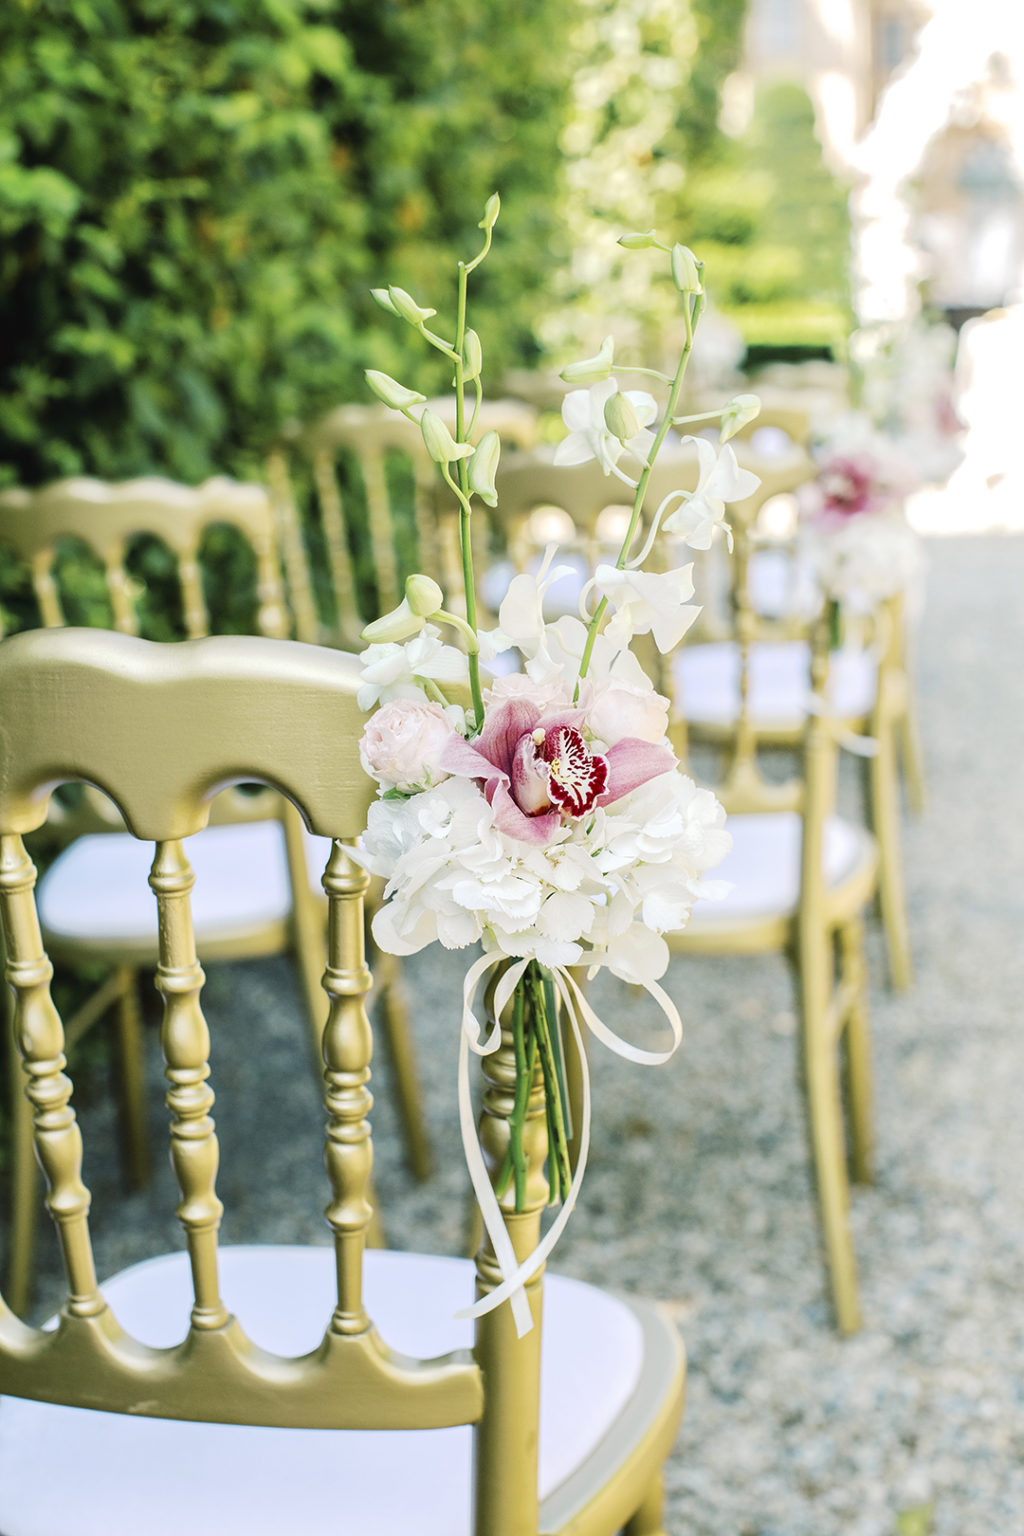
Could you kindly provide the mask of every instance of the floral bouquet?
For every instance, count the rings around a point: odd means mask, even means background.
[[[918,579],[923,565],[920,540],[907,521],[903,506],[904,499],[920,482],[909,456],[893,439],[873,426],[865,415],[851,413],[838,419],[827,433],[812,443],[812,454],[818,465],[817,478],[801,489],[800,554],[822,595],[853,613],[868,614],[889,599],[906,592]]]
[[[580,596],[580,615],[544,622],[544,594],[562,572],[550,549],[538,573],[513,577],[492,631],[478,630],[470,539],[474,497],[493,507],[500,444],[494,431],[477,437],[482,345],[467,321],[467,279],[487,254],[499,208],[497,195],[486,205],[482,250],[459,268],[454,332],[450,341],[428,327],[435,313],[395,286],[374,291],[379,304],[415,329],[453,364],[455,394],[455,436],[416,392],[375,371],[366,378],[385,403],[418,421],[425,446],[459,507],[466,616],[448,611],[440,585],[424,574],[409,577],[400,607],[366,627],[360,705],[374,712],[361,740],[362,761],[381,788],[357,857],[387,883],[372,925],[375,942],[388,953],[407,955],[436,940],[448,948],[483,947],[466,975],[459,1069],[460,1117],[469,1170],[504,1282],[472,1309],[474,1316],[510,1298],[521,1333],[530,1323],[522,1286],[552,1248],[575,1202],[586,1160],[590,1109],[581,1032],[588,1029],[619,1054],[638,1062],[664,1062],[682,1038],[678,1010],[659,983],[670,957],[664,934],[685,926],[695,899],[716,894],[706,875],[730,846],[720,803],[681,773],[668,740],[668,708],[629,647],[634,635],[650,634],[662,653],[674,649],[695,618],[691,563],[662,573],[641,570],[660,525],[698,540],[724,513],[725,499],[753,489],[728,446],[708,450],[697,488],[669,495],[643,529],[644,493],[655,458],[670,429],[703,300],[700,266],[685,247],[663,245],[651,234],[622,237],[626,249],[654,248],[668,255],[687,331],[675,377],[660,375],[669,395],[661,420],[651,395],[618,389],[609,338],[596,357],[564,369],[564,379],[589,385],[568,395],[562,463],[595,457],[634,490],[632,515],[615,565],[599,565]],[[487,1053],[500,1044],[499,1016],[510,1006],[516,1070],[508,1152],[494,1192],[478,1145],[469,1088],[468,1052]],[[548,1134],[548,1195],[563,1208],[534,1254],[518,1265],[497,1203],[502,1196],[524,1209],[527,1170],[523,1139],[529,1094],[541,1074]],[[595,1015],[570,967],[602,968],[649,991],[669,1023],[665,1047],[644,1050],[621,1039]],[[559,1006],[584,1070],[576,1167],[570,1167],[568,1113]],[[483,1032],[472,1010],[478,986],[494,970],[493,1028]],[[757,407],[747,396],[722,409],[722,443]],[[503,674],[487,675],[499,655]]]

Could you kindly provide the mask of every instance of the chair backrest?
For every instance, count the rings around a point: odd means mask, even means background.
[[[754,532],[762,505],[784,485],[786,471],[764,472],[759,489],[749,498],[728,508],[734,546],[727,563],[729,636],[735,647],[736,713],[728,728],[718,733],[723,769],[714,790],[730,814],[796,811],[803,817],[801,905],[818,903],[822,894],[822,850],[825,822],[836,806],[837,745],[827,706],[831,638],[828,615],[823,609],[814,620],[805,621],[803,632],[810,643],[806,687],[806,722],[794,772],[782,783],[764,773],[766,753],[777,762],[777,729],[752,709],[751,674],[756,643],[779,635],[757,612],[750,598],[749,577]],[[686,740],[685,692],[673,700],[681,716],[674,734],[678,749]]]
[[[541,1282],[528,1286],[537,1326],[520,1342],[505,1305],[478,1321],[476,1350],[422,1363],[394,1354],[377,1335],[364,1307],[362,1279],[372,1148],[367,1083],[373,1041],[363,1001],[371,984],[363,949],[363,896],[369,878],[347,855],[345,843],[361,833],[374,789],[359,762],[358,666],[350,656],[298,644],[235,636],[164,645],[98,630],[68,629],[24,632],[0,644],[0,912],[17,1037],[33,1108],[35,1141],[66,1270],[67,1293],[55,1332],[27,1328],[0,1299],[0,1393],[110,1411],[217,1422],[345,1429],[425,1428],[477,1423],[479,1480],[493,1489],[535,1488]],[[224,1306],[218,1283],[218,1145],[210,1115],[209,1033],[199,1000],[203,979],[193,937],[188,838],[205,825],[212,798],[224,784],[241,778],[267,781],[291,800],[312,832],[335,839],[323,879],[330,907],[328,960],[323,982],[330,1008],[323,1037],[329,1222],[336,1252],[337,1302],[317,1351],[287,1363],[252,1344]],[[150,879],[160,912],[158,988],[164,998],[163,1045],[167,1065],[171,1158],[182,1196],[178,1210],[191,1264],[194,1304],[182,1344],[152,1350],[125,1334],[98,1289],[88,1227],[89,1194],[82,1181],[82,1143],[65,1066],[62,1024],[50,996],[51,965],[43,950],[33,892],[35,872],[21,838],[43,822],[52,787],[67,778],[87,778],[113,797],[135,837],[156,843]],[[511,1040],[490,1064],[481,1137],[495,1167],[503,1152],[512,1057]],[[531,1141],[533,1210],[511,1220],[515,1243],[536,1242],[545,1191],[543,1130]],[[484,1291],[500,1281],[492,1256],[482,1253],[477,1274]],[[529,1124],[544,1127],[543,1106]],[[310,1148],[311,1177],[320,1159]]]
[[[287,637],[292,628],[276,548],[273,509],[265,488],[217,477],[194,489],[165,479],[153,477],[115,483],[86,478],[67,479],[33,491],[18,488],[0,494],[0,542],[9,545],[28,565],[42,623],[51,628],[68,622],[57,577],[60,545],[67,538],[86,546],[102,566],[115,630],[138,634],[138,614],[125,556],[141,534],[158,538],[174,555],[184,627],[189,639],[210,633],[211,621],[198,557],[209,530],[225,525],[237,531],[251,549],[255,564],[255,630],[270,637]]]
[[[342,405],[271,453],[266,470],[274,498],[282,553],[299,638],[359,648],[362,625],[399,603],[406,574],[418,569],[435,575],[445,589],[449,607],[458,612],[464,598],[456,507],[439,481],[437,468],[427,455],[418,425],[383,405]],[[483,404],[476,431],[497,430],[505,446],[525,447],[536,439],[536,414],[522,402],[497,400]],[[320,548],[331,591],[316,590],[310,572],[318,562],[310,552]],[[452,402],[446,399],[427,403],[453,429]]]

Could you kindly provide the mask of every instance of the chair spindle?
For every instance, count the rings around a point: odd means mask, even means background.
[[[199,999],[205,977],[197,958],[190,900],[195,877],[180,840],[157,843],[149,881],[157,899],[159,919],[159,960],[155,984],[164,1001],[162,1044],[170,1088],[165,1099],[171,1112],[171,1159],[183,1198],[176,1209],[184,1229],[192,1268],[195,1303],[192,1313],[193,1326],[200,1329],[220,1328],[229,1316],[220,1296],[217,1260],[217,1233],[223,1209],[214,1189],[220,1153],[210,1112],[215,1098],[208,1084],[210,1037]]]
[[[329,899],[328,956],[324,984],[330,1003],[323,1039],[327,1114],[325,1160],[333,1197],[325,1213],[335,1235],[338,1300],[330,1328],[338,1334],[361,1334],[369,1326],[362,1295],[362,1259],[373,1211],[369,1196],[373,1153],[368,1117],[373,1101],[369,1088],[372,1036],[365,1006],[365,997],[372,983],[365,956],[363,899],[370,877],[349,858],[342,843],[335,840],[322,881]]]
[[[7,957],[6,978],[14,993],[14,1033],[28,1078],[26,1091],[33,1108],[35,1147],[47,1184],[46,1204],[57,1226],[68,1289],[67,1307],[76,1316],[93,1316],[105,1305],[98,1289],[88,1225],[91,1196],[82,1179],[82,1137],[71,1101],[72,1083],[64,1071],[66,1061],[63,1025],[51,997],[52,964],[44,951],[33,894],[37,872],[18,835],[0,835],[0,899]]]

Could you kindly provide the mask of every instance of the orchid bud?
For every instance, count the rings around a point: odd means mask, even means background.
[[[489,198],[485,207],[484,217],[479,223],[478,227],[486,231],[490,231],[496,223],[500,210],[500,195],[496,192]]]
[[[437,582],[424,574],[416,573],[407,577],[405,585],[405,601],[413,614],[425,619],[430,618],[443,607],[444,600],[443,591]]]
[[[463,375],[464,382],[471,382],[480,376],[482,365],[482,349],[479,337],[475,330],[467,329],[464,340],[463,349],[463,358],[464,362]]]
[[[678,243],[673,246],[671,257],[671,267],[673,280],[680,293],[698,293],[702,290],[701,273],[702,263],[699,263],[693,253],[685,246]]]
[[[610,376],[613,368],[614,338],[610,335],[605,337],[598,352],[594,357],[568,365],[561,370],[560,377],[566,382],[574,382],[588,383],[602,381]]]
[[[425,447],[430,458],[439,465],[447,465],[453,461],[468,457],[474,452],[470,444],[456,443],[442,419],[429,408],[425,408],[420,418],[420,427]]]
[[[755,419],[760,412],[761,404],[759,397],[753,394],[740,394],[730,400],[722,410],[719,442],[724,443],[728,441],[747,424]]]
[[[371,295],[379,306],[389,313],[397,316],[399,312],[391,298],[388,290],[384,288],[374,288],[370,290]]]
[[[413,611],[407,599],[403,599],[399,606],[366,626],[362,632],[362,638],[371,643],[399,643],[411,638],[422,630],[425,622],[425,617]]]
[[[484,434],[469,460],[468,469],[469,490],[478,495],[489,506],[493,507],[497,505],[497,495],[495,485],[495,477],[500,454],[500,438],[496,431],[491,430]]]
[[[424,401],[426,397],[422,394],[407,388],[386,374],[375,370],[365,370],[365,377],[371,389],[377,397],[387,405],[401,411]]]
[[[619,237],[617,243],[624,248],[630,250],[647,249],[657,244],[655,230],[651,230],[646,233],[630,233]]]
[[[641,431],[641,423],[635,407],[625,394],[619,391],[609,398],[604,407],[604,419],[609,432],[621,442],[626,444]]]
[[[418,326],[437,313],[436,309],[421,307],[404,289],[391,285],[387,290],[394,312],[414,326]]]

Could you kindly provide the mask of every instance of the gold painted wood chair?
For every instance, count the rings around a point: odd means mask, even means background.
[[[891,982],[900,991],[911,985],[912,969],[903,862],[900,805],[900,745],[912,785],[920,754],[912,750],[916,733],[900,600],[893,600],[865,619],[853,637],[832,654],[828,678],[829,702],[833,715],[849,735],[870,738],[876,748],[865,760],[868,820],[880,851],[878,901],[885,935]],[[744,668],[744,708],[763,746],[794,749],[802,742],[807,721],[811,626],[807,606],[766,617],[750,590],[744,596],[749,631]],[[718,547],[719,595],[725,589],[726,602],[710,603],[711,614],[694,638],[708,643],[686,643],[674,657],[669,686],[681,725],[692,740],[727,744],[737,733],[740,707],[741,651],[732,599],[733,565]],[[761,477],[761,486],[747,502],[729,508],[732,522],[745,533],[751,577],[767,545],[756,538],[763,509],[790,494],[815,473],[813,462],[800,453],[765,460],[746,452],[741,461]],[[810,593],[812,613],[820,600]]]
[[[363,1002],[372,982],[363,953],[365,877],[344,846],[361,832],[374,788],[359,766],[358,670],[352,658],[320,648],[236,635],[166,646],[100,630],[35,630],[0,644],[0,912],[37,1150],[66,1269],[67,1297],[51,1328],[30,1328],[0,1299],[0,1527],[7,1536],[179,1536],[226,1536],[227,1532],[447,1536],[663,1536],[660,1471],[675,1435],[683,1397],[683,1350],[671,1320],[656,1308],[547,1274],[526,1287],[534,1328],[518,1340],[507,1302],[471,1324],[452,1315],[495,1288],[501,1276],[488,1248],[473,1261],[398,1252],[366,1252],[372,1143],[368,1120],[372,1034]],[[265,781],[287,796],[311,833],[332,841],[323,880],[330,911],[324,1040],[328,1247],[219,1247],[218,1148],[211,1113],[210,1029],[201,1009],[202,976],[193,913],[202,883],[189,858],[219,788],[237,779]],[[102,785],[153,860],[148,882],[157,903],[171,1151],[186,1251],[149,1259],[96,1286],[81,1143],[33,890],[35,873],[21,839],[43,823],[52,786],[69,777]],[[506,1219],[519,1255],[536,1245],[546,1194],[544,1089],[538,1072],[529,1106],[527,1209]],[[495,1174],[506,1150],[515,1054],[509,1029],[486,1065],[480,1139]],[[311,1177],[324,1168],[323,1148],[309,1147]],[[453,1071],[459,1023],[452,1011]]]
[[[360,650],[363,624],[396,606],[403,595],[405,575],[418,570],[434,575],[446,591],[449,607],[465,606],[456,508],[439,481],[437,467],[428,457],[418,425],[382,404],[341,406],[308,428],[296,430],[267,460],[267,477],[274,499],[290,600],[295,614],[297,638]],[[497,430],[505,446],[529,447],[536,436],[536,413],[519,401],[501,400],[483,403],[478,430]],[[330,591],[313,589],[311,546],[321,548]],[[427,402],[446,421],[453,411],[451,398]]]
[[[477,586],[494,612],[510,578],[521,571],[538,567],[547,544],[558,545],[557,563],[571,565],[573,573],[552,584],[544,608],[549,619],[564,613],[576,614],[581,588],[601,560],[615,559],[628,525],[632,506],[631,488],[607,474],[594,459],[577,466],[555,466],[553,449],[542,447],[504,455],[495,479],[498,502],[496,511],[488,514],[496,526],[492,548],[500,544],[505,558],[480,575]],[[689,447],[659,455],[650,477],[645,506],[651,511],[672,491],[696,483],[698,460]]]
[[[140,536],[159,539],[172,554],[180,589],[182,626],[190,639],[208,634],[213,620],[204,591],[200,554],[212,530],[228,527],[238,532],[254,563],[254,629],[271,638],[287,637],[290,621],[279,567],[271,502],[264,488],[216,478],[195,489],[157,478],[113,484],[77,478],[35,492],[17,491],[0,494],[0,538],[28,563],[42,623],[62,627],[66,621],[58,570],[62,541],[72,536],[102,566],[113,629],[137,634],[139,589],[125,562]],[[157,965],[157,936],[151,912],[139,902],[135,880],[142,851],[102,796],[90,794],[82,808],[57,825],[67,845],[47,871],[40,886],[40,908],[48,950],[59,965],[70,968],[99,963],[109,968],[109,978],[68,1023],[69,1038],[75,1042],[113,1006],[116,1017],[128,1167],[136,1183],[144,1180],[149,1166],[138,974]],[[317,1061],[325,1006],[320,981],[323,966],[326,908],[298,817],[280,796],[235,793],[217,799],[213,824],[196,843],[195,856],[204,878],[196,919],[208,959],[234,960],[281,953],[295,955],[313,1052]],[[20,1304],[30,1283],[35,1222],[37,1174],[29,1143],[24,1096],[17,1092],[8,1291]],[[421,1178],[429,1169],[429,1146],[406,1016],[399,997],[384,986],[379,1001],[391,1052],[410,1163]]]
[[[801,1064],[810,1146],[831,1296],[839,1330],[849,1334],[861,1326],[856,1265],[848,1215],[847,1133],[854,1179],[869,1183],[873,1178],[873,1121],[863,914],[875,891],[878,861],[876,841],[865,828],[835,815],[838,722],[828,705],[829,627],[824,615],[813,628],[806,689],[820,704],[804,716],[797,771],[784,785],[766,780],[758,750],[776,745],[749,706],[758,623],[745,594],[749,528],[736,514],[733,593],[739,658],[738,710],[730,736],[721,738],[726,771],[716,791],[726,807],[734,848],[714,873],[734,885],[723,902],[698,903],[686,930],[669,938],[676,953],[732,956],[781,952],[792,963],[799,1006]],[[846,1129],[842,1114],[841,1065],[844,1056],[848,1109]]]

